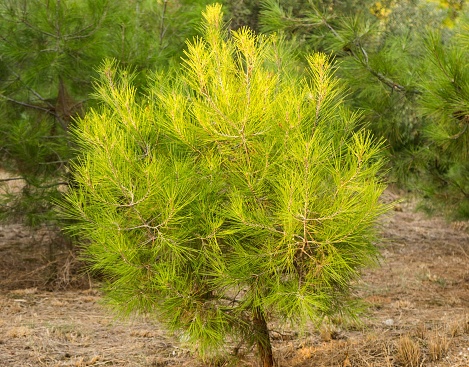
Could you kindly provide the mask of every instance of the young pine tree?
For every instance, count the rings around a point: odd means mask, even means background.
[[[107,299],[120,312],[142,311],[153,313],[171,330],[180,334],[205,358],[221,352],[227,340],[240,339],[257,345],[262,366],[272,366],[274,362],[267,323],[274,317],[299,325],[339,312],[355,314],[350,302],[350,284],[359,274],[359,269],[375,260],[375,221],[386,208],[377,201],[384,188],[378,174],[381,167],[380,147],[359,124],[359,116],[343,107],[342,93],[330,61],[323,53],[308,56],[309,76],[301,79],[284,67],[282,47],[276,37],[257,36],[245,27],[228,35],[224,32],[221,6],[208,6],[204,14],[203,37],[190,42],[181,69],[172,73],[155,74],[146,96],[137,96],[130,73],[118,70],[115,62],[105,62],[96,91],[103,104],[85,115],[74,131],[82,153],[73,166],[76,187],[68,193],[64,206],[66,215],[78,222],[69,229],[86,240],[85,252],[93,268],[104,276]]]

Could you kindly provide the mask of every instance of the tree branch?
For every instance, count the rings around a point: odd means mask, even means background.
[[[159,36],[160,44],[161,46],[163,39],[165,32],[166,34],[167,27],[164,26],[165,21],[166,17],[167,4],[167,0],[164,0],[163,10],[162,14],[160,32]]]
[[[7,101],[26,107],[43,111],[48,113],[53,116],[57,118],[59,118],[59,116],[54,112],[55,108],[55,107],[52,106],[52,108],[40,106],[20,101],[13,99],[2,94],[0,94],[0,98],[6,99]]]
[[[11,178],[0,179],[0,182],[17,181],[20,180],[26,180],[25,178],[21,177],[13,177]]]

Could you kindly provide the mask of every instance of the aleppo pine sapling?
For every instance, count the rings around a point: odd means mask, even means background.
[[[138,96],[127,71],[118,71],[115,62],[104,63],[97,91],[103,106],[90,112],[79,122],[74,134],[82,154],[74,166],[75,187],[69,191],[65,207],[69,217],[77,222],[69,229],[86,240],[85,250],[93,269],[105,277],[107,300],[124,314],[135,310],[152,313],[195,348],[204,359],[223,351],[227,341],[244,340],[257,345],[262,366],[272,366],[274,361],[267,322],[274,317],[300,325],[339,312],[355,313],[349,302],[350,282],[356,278],[361,267],[374,261],[376,255],[374,226],[378,217],[386,208],[377,201],[384,188],[378,176],[381,166],[380,147],[358,123],[358,116],[343,107],[342,93],[330,62],[323,53],[308,56],[309,75],[302,79],[286,67],[285,53],[278,38],[258,36],[246,28],[227,34],[223,27],[221,7],[213,4],[205,9],[202,38],[190,42],[180,70],[154,76],[146,96]]]

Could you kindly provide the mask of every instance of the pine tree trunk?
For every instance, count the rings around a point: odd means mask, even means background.
[[[274,367],[274,362],[272,348],[270,340],[269,332],[263,311],[259,306],[253,311],[253,318],[256,340],[257,343],[261,367]]]

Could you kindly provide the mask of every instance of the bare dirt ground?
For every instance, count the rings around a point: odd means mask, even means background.
[[[450,224],[439,218],[430,218],[414,211],[415,203],[405,198],[383,221],[382,228],[384,239],[379,245],[382,255],[381,267],[365,270],[356,292],[370,304],[369,314],[363,319],[363,325],[325,325],[319,330],[312,329],[300,336],[293,330],[276,329],[275,323],[271,325],[274,351],[278,366],[310,367],[392,367],[396,366],[469,367],[469,236],[467,223]],[[47,229],[31,231],[19,225],[0,225],[0,367],[37,366],[256,366],[255,351],[244,348],[236,355],[210,364],[200,362],[179,342],[165,333],[156,322],[148,318],[138,317],[132,320],[118,321],[100,303],[101,298],[98,286],[76,270],[77,261],[65,243],[58,243]],[[398,195],[388,191],[386,200],[396,200]]]

